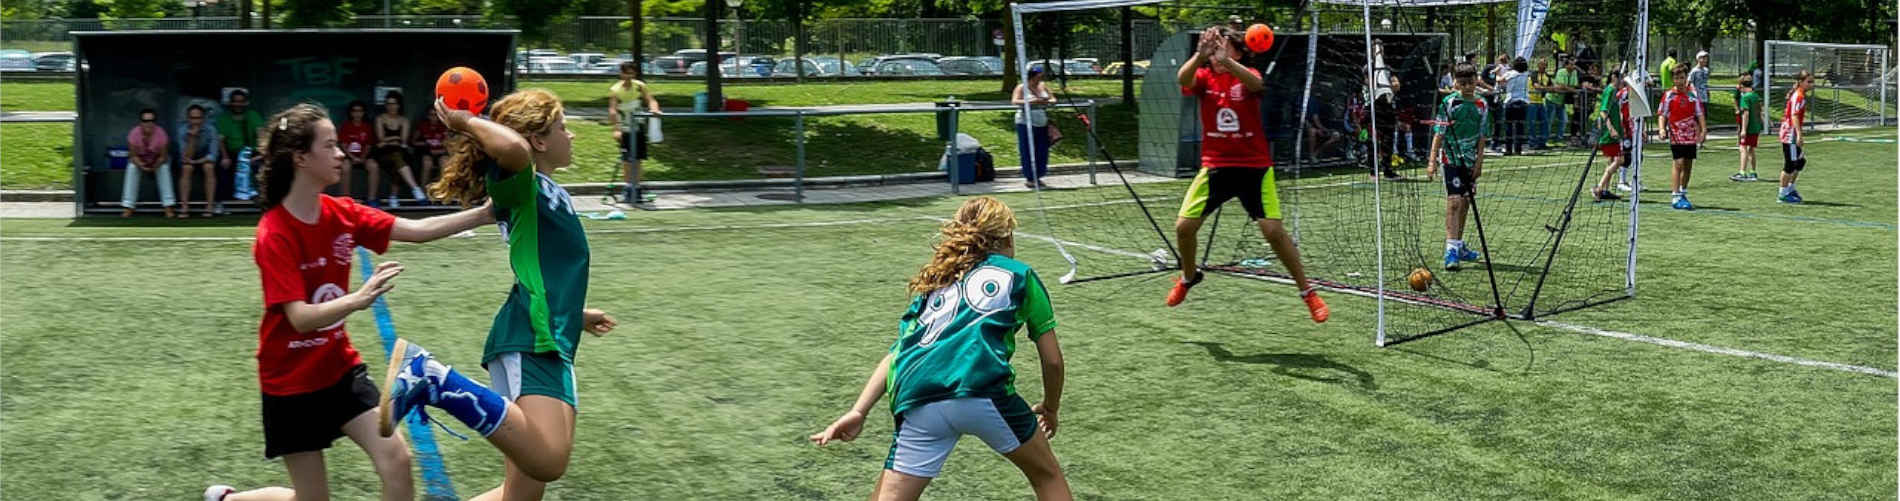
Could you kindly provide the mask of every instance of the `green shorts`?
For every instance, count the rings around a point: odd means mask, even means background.
[[[1251,220],[1270,219],[1282,219],[1272,167],[1221,167],[1201,169],[1189,187],[1178,215],[1182,218],[1195,219],[1203,218],[1210,209],[1217,208],[1230,199],[1238,199]]]
[[[557,354],[534,354],[522,352],[506,352],[498,355],[484,366],[491,376],[490,388],[512,402],[525,395],[539,395],[555,398],[577,408],[577,388],[572,364],[565,361]]]

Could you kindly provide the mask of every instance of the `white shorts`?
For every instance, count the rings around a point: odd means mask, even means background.
[[[1021,397],[1013,396],[998,398],[965,398],[937,401],[904,411],[886,463],[886,469],[917,477],[932,478],[937,477],[962,434],[975,435],[999,454],[1010,454],[1032,437],[1036,429],[1036,417]]]

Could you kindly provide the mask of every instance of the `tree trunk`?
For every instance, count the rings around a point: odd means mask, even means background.
[[[1022,62],[1018,60],[1016,48],[1019,41],[1007,9],[1004,9],[1001,24],[1005,39],[1005,43],[1003,47],[1003,55],[1004,65],[1000,91],[1005,95],[1010,95],[1018,83]]]
[[[804,20],[804,0],[793,0],[793,5],[794,41],[793,45],[795,82],[804,83],[806,43],[807,43]],[[839,65],[842,71],[842,60]]]
[[[1121,43],[1120,48],[1122,65],[1120,77],[1122,81],[1122,101],[1125,106],[1135,107],[1133,76],[1132,39],[1132,8],[1124,5],[1120,9],[1121,33]]]
[[[630,55],[637,66],[634,73],[636,79],[644,79],[644,62],[642,33],[644,29],[643,0],[628,0],[628,7],[630,19]]]
[[[720,64],[720,34],[717,26],[717,22],[720,15],[719,9],[723,1],[707,1],[703,10],[705,27],[704,43],[706,54],[706,76],[708,100],[707,111],[723,111],[723,97],[721,85]]]

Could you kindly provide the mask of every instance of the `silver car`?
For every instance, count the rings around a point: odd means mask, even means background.
[[[31,53],[24,50],[10,49],[5,50],[0,50],[0,72],[28,72],[37,71],[36,64]]]

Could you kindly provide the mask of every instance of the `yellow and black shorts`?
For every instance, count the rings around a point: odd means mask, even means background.
[[[1189,187],[1178,215],[1182,218],[1198,219],[1204,217],[1209,210],[1217,208],[1230,199],[1238,199],[1251,220],[1270,219],[1281,219],[1280,206],[1272,167],[1222,167],[1218,168],[1202,168]]]

